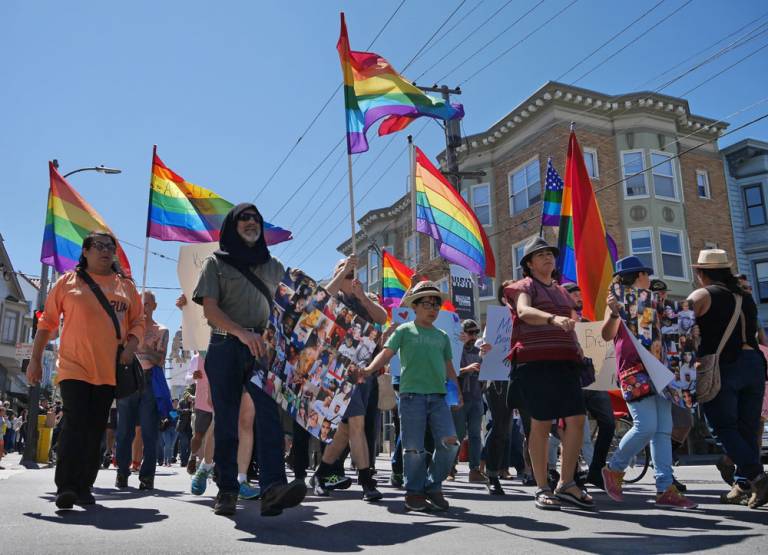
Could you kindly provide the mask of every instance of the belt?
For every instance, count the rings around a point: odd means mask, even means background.
[[[236,336],[222,329],[218,328],[212,328],[211,333],[214,335],[218,335],[230,337],[236,337]],[[261,334],[264,330],[257,328],[244,327],[243,330],[254,333]]]

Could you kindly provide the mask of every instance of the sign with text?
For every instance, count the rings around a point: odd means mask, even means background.
[[[510,363],[506,358],[510,350],[512,323],[511,311],[507,306],[488,306],[486,330],[484,334],[485,342],[491,344],[491,349],[483,358],[481,365],[480,380],[496,381],[500,380],[504,381],[509,379]]]
[[[203,313],[203,308],[192,301],[192,295],[200,274],[204,260],[211,255],[219,247],[217,242],[185,245],[180,247],[177,270],[180,285],[188,303],[182,308],[182,343],[185,350],[192,351],[196,350],[201,351],[207,350],[210,338],[211,329]]]
[[[33,343],[16,343],[15,358],[20,361],[31,359],[32,353]]]
[[[474,292],[474,285],[471,273],[466,269],[460,266],[451,264],[450,271],[452,290],[452,302],[456,308],[456,312],[461,319],[475,319]]]
[[[578,322],[575,327],[577,338],[585,357],[592,359],[596,376],[596,381],[585,389],[603,391],[612,390],[617,388],[615,375],[616,367],[614,346],[612,341],[604,342],[601,332],[603,322]]]

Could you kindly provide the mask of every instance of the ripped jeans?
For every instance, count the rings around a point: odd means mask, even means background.
[[[400,412],[404,467],[404,483],[407,494],[421,494],[431,491],[440,491],[444,480],[447,476],[451,468],[458,449],[458,445],[451,410],[446,403],[444,394],[430,394],[400,393]],[[428,423],[435,443],[435,450],[430,461],[424,446],[424,439]]]

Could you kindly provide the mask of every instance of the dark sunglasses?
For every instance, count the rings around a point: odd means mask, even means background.
[[[430,309],[438,309],[441,307],[442,303],[438,302],[424,301],[422,301],[417,303],[425,308]]]
[[[102,252],[106,251],[112,253],[116,253],[116,247],[114,244],[95,241],[91,244],[91,248],[95,248],[98,252]]]
[[[261,220],[257,214],[251,212],[246,212],[239,214],[237,218],[239,222],[254,221],[260,224]]]

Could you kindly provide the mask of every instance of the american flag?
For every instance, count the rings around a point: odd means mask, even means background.
[[[542,226],[559,226],[563,192],[563,181],[553,166],[551,157],[548,159],[545,186],[544,199],[542,211]]]

